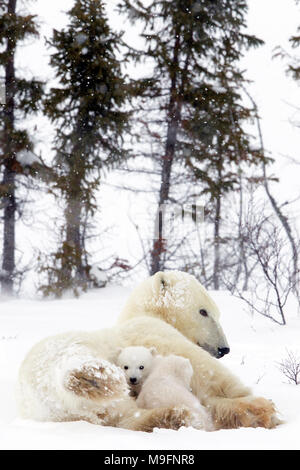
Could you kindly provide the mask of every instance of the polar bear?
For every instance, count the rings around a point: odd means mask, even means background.
[[[189,359],[193,368],[193,375],[191,385],[193,393],[210,412],[216,428],[261,427],[271,428],[278,424],[274,404],[267,399],[257,398],[217,359],[229,352],[229,347],[219,321],[219,309],[205,289],[191,274],[175,271],[159,272],[145,280],[132,292],[121,314],[117,325],[107,330],[73,333],[66,333],[43,340],[32,348],[21,365],[18,383],[19,409],[22,416],[27,418],[57,421],[82,419],[99,424],[149,431],[156,427],[178,429],[182,424],[190,425],[190,410],[184,407],[166,408],[135,412],[137,408],[134,398],[128,396],[128,389],[124,373],[115,364],[119,347],[138,346],[155,347],[160,355],[175,354]]]
[[[164,407],[169,406],[184,405],[194,411],[195,420],[193,426],[199,429],[210,431],[214,430],[212,420],[207,410],[202,406],[197,398],[190,392],[190,385],[193,374],[193,369],[189,360],[179,356],[174,355],[164,356],[160,356],[152,357],[152,364],[149,368],[149,371],[144,375],[140,393],[137,398],[137,402],[138,407],[148,409]]]
[[[192,416],[189,409],[182,407],[170,407],[153,410],[141,410],[137,407],[135,399],[129,396],[129,390],[123,370],[115,365],[116,357],[114,353],[118,348],[112,337],[113,332],[118,338],[118,333],[111,330],[102,330],[101,332],[73,333],[62,334],[44,339],[33,347],[24,360],[20,368],[17,389],[17,402],[20,415],[26,419],[33,419],[39,421],[73,421],[84,420],[94,424],[113,426],[140,431],[150,432],[156,427],[177,429],[185,424],[191,424]]]
[[[131,396],[136,396],[138,395],[145,380],[148,376],[153,365],[153,361],[156,354],[156,350],[154,347],[150,348],[146,348],[142,346],[134,346],[120,349],[119,355],[115,363],[124,371],[126,377],[127,383],[130,388],[131,392]]]

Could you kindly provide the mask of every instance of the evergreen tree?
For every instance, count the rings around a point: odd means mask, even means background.
[[[45,111],[56,127],[54,164],[56,169],[54,186],[65,205],[64,224],[62,231],[62,242],[57,252],[52,255],[53,260],[50,266],[46,267],[49,279],[48,285],[43,288],[45,294],[53,293],[60,296],[65,289],[73,289],[77,295],[81,289],[86,289],[89,283],[89,275],[90,267],[85,242],[86,234],[85,227],[86,219],[93,214],[96,208],[96,191],[99,185],[101,172],[116,165],[129,155],[123,148],[123,132],[128,129],[129,113],[123,110],[128,96],[128,91],[117,55],[123,44],[121,36],[111,31],[106,17],[103,0],[77,0],[68,14],[70,22],[64,31],[54,31],[50,44],[55,50],[51,57],[51,64],[55,71],[60,86],[51,89],[45,103]]]
[[[1,281],[3,293],[13,294],[14,278],[16,274],[15,249],[16,216],[20,202],[17,192],[22,175],[35,174],[37,170],[34,166],[22,163],[27,160],[21,156],[32,153],[34,145],[29,134],[21,125],[22,121],[29,113],[36,112],[42,95],[42,83],[36,79],[28,80],[21,77],[16,69],[15,58],[18,45],[28,38],[39,36],[34,16],[17,13],[17,0],[3,0],[0,5],[0,65],[4,72],[4,91],[3,95],[4,101],[0,107],[2,121],[0,139],[1,159],[2,181],[0,187],[0,193],[2,201],[1,207],[3,211],[3,247]]]
[[[228,90],[224,93],[217,93],[213,88],[220,83],[222,71],[232,74],[231,82],[236,82],[241,75],[235,67],[245,49],[258,46],[263,43],[259,39],[244,32],[247,4],[245,0],[153,0],[147,8],[138,0],[123,0],[120,4],[120,10],[127,14],[133,22],[141,21],[144,27],[143,37],[146,43],[146,50],[133,52],[132,57],[137,61],[151,59],[154,64],[153,76],[144,79],[145,89],[143,96],[151,99],[151,108],[156,99],[158,103],[156,112],[164,113],[164,124],[160,123],[160,133],[163,146],[160,151],[161,177],[158,201],[159,208],[170,200],[172,177],[175,165],[179,163],[192,166],[200,184],[207,189],[207,183],[214,181],[217,200],[221,190],[232,185],[230,177],[224,179],[222,168],[223,164],[220,160],[224,145],[232,145],[220,136],[229,122],[232,130],[232,120],[228,121],[228,111],[233,98],[232,90]],[[163,269],[162,255],[166,248],[166,241],[159,236],[154,242],[151,255],[151,274]],[[195,162],[202,160],[202,168],[195,172],[196,166]],[[236,106],[232,111],[233,120],[236,120]],[[223,118],[226,112],[227,107],[227,119],[223,124]],[[209,145],[213,150],[203,152]],[[213,179],[218,173],[219,177],[218,182]],[[210,103],[211,98],[215,104],[215,108]],[[220,116],[213,116],[216,111]]]
[[[196,186],[195,192],[198,197],[206,194],[211,211],[207,218],[212,220],[214,228],[213,241],[214,254],[213,283],[213,289],[218,290],[220,286],[221,260],[221,246],[223,242],[221,234],[222,208],[222,198],[231,191],[235,190],[242,191],[241,184],[243,176],[247,178],[246,169],[251,165],[255,167],[269,161],[259,149],[255,150],[249,135],[245,132],[244,125],[246,121],[255,118],[255,110],[244,106],[240,95],[245,80],[236,63],[232,64],[230,51],[226,50],[222,52],[220,60],[215,60],[215,67],[214,82],[201,87],[198,101],[192,106],[192,110],[183,121],[183,140],[179,142],[179,148],[184,155],[185,164],[191,172]]]

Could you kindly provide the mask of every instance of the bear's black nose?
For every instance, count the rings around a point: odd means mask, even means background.
[[[131,377],[130,380],[131,383],[134,384],[136,383],[137,379],[135,377]]]
[[[230,352],[230,348],[226,347],[222,348],[218,348],[218,357],[220,358],[229,353]]]

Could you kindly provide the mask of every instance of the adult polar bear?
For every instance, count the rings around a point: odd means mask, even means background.
[[[188,358],[193,366],[192,391],[211,412],[216,428],[259,427],[273,428],[278,422],[273,403],[266,399],[253,397],[250,391],[216,359],[230,350],[220,324],[218,308],[204,288],[192,275],[176,271],[157,273],[139,285],[130,296],[116,326],[110,329],[91,332],[67,333],[44,339],[29,352],[20,369],[18,385],[19,410],[23,417],[40,420],[65,421],[82,419],[94,423],[150,432],[155,426],[176,429],[182,425],[193,425],[193,416],[189,409],[183,407],[148,410],[137,409],[135,401],[129,396],[125,376],[121,370],[114,365],[120,347],[136,346],[155,347],[161,355],[175,354]]]

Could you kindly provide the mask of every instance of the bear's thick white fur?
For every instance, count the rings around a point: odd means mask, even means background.
[[[194,427],[210,431],[214,429],[211,417],[206,409],[200,404],[199,400],[195,397],[190,390],[190,385],[193,374],[193,369],[189,360],[180,356],[170,355],[165,357],[161,356],[153,357],[152,365],[148,374],[144,376],[144,381],[137,399],[137,403],[138,407],[148,409],[171,406],[177,406],[184,405],[193,410],[195,418]]]
[[[72,420],[83,419],[96,423],[133,429],[150,431],[155,427],[166,427],[177,429],[182,424],[190,425],[189,409],[185,408],[146,410],[136,412],[136,401],[129,396],[125,375],[115,364],[119,349],[131,346],[155,347],[160,355],[175,354],[189,359],[194,372],[191,384],[193,393],[210,412],[217,428],[232,428],[242,426],[262,426],[270,428],[278,423],[273,405],[269,400],[253,397],[250,391],[216,359],[220,348],[229,347],[219,322],[219,310],[204,288],[192,275],[180,272],[159,272],[145,281],[134,290],[128,300],[116,326],[107,330],[77,333],[68,333],[45,339],[32,348],[21,366],[18,384],[19,407],[22,417],[40,420]],[[208,315],[204,318],[199,309],[205,309]]]

